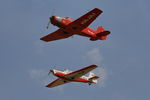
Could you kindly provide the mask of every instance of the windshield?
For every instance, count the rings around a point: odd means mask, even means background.
[[[71,21],[74,21],[74,19],[69,17],[64,17],[67,19]]]

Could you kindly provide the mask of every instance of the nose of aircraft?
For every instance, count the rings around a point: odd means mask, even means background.
[[[49,18],[51,22],[52,24],[54,20],[54,16],[52,16]]]
[[[55,72],[53,70],[52,71],[51,69],[48,74],[48,75]]]
[[[54,20],[54,16],[50,16],[52,17],[49,17],[49,21],[46,28],[48,29],[51,22],[53,25]]]
[[[50,18],[49,16],[49,21],[47,25],[47,30],[49,27],[50,23],[54,24],[55,16],[51,16]]]

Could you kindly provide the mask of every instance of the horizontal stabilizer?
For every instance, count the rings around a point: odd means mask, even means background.
[[[105,31],[95,34],[102,40],[106,40],[108,34],[109,36],[110,32],[111,31]]]
[[[89,78],[89,82],[90,81],[93,83],[97,83],[98,81],[96,80],[100,77],[96,76],[92,76],[94,77]]]
[[[94,76],[89,79],[90,80],[94,80],[100,78],[98,76]]]

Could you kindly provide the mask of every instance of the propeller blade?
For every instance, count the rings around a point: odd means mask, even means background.
[[[49,21],[46,28],[48,29],[50,24],[50,21]]]
[[[54,72],[51,68],[48,73],[48,75],[52,73],[54,73]],[[53,68],[54,70],[56,66],[54,66]]]
[[[55,12],[56,9],[52,9],[52,11],[50,15],[51,16],[53,16]],[[51,22],[49,18],[49,21],[46,28],[48,29]]]

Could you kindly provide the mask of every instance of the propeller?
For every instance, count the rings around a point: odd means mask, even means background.
[[[54,72],[51,68],[48,73],[49,76],[51,73],[55,73]],[[56,66],[54,66],[53,68],[54,70]]]
[[[48,29],[51,22],[50,19],[49,21],[46,28]]]
[[[53,74],[53,70],[49,70],[48,74],[49,76],[52,72]]]
[[[49,17],[49,21],[46,28],[48,29],[50,25],[51,21],[51,18],[53,17]],[[53,16],[55,11],[55,9],[53,9],[51,15],[49,16]]]

